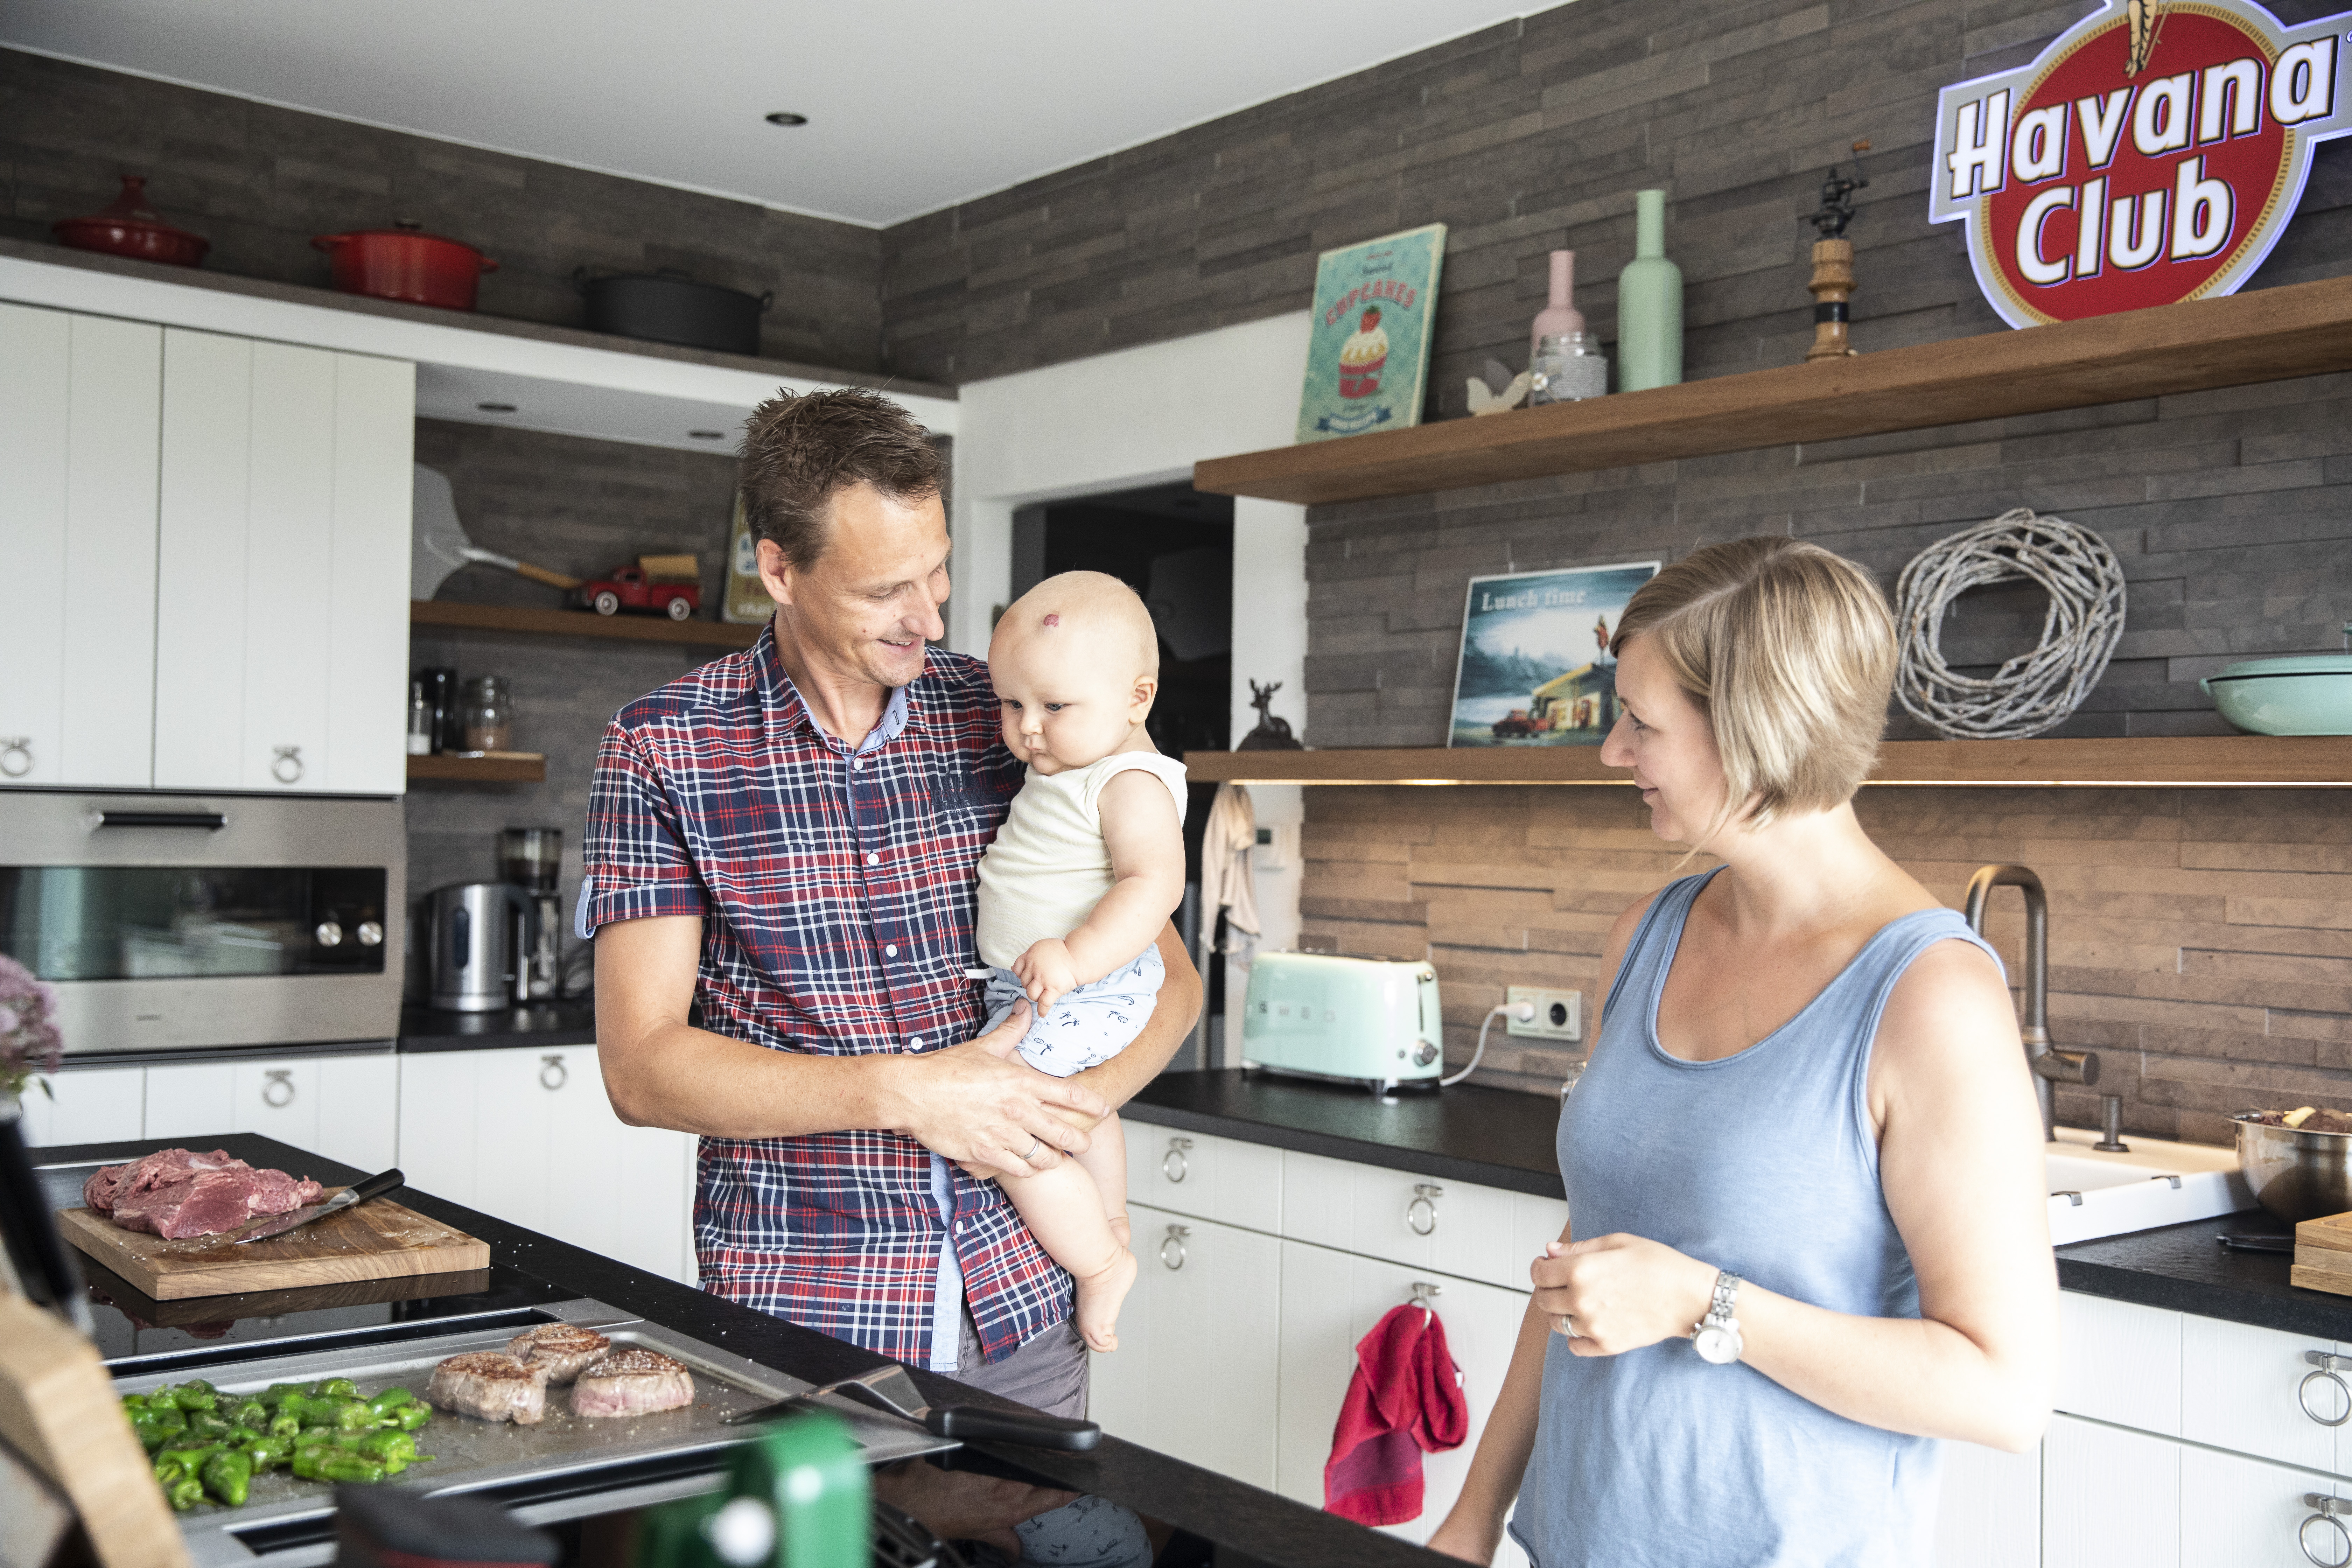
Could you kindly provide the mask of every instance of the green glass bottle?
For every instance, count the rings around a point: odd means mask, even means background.
[[[1678,267],[1665,257],[1664,240],[1665,193],[1660,189],[1637,192],[1636,256],[1620,273],[1618,297],[1619,390],[1628,392],[1680,384],[1682,377],[1682,277]]]

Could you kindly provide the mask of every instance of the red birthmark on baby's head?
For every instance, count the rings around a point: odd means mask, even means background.
[[[1061,618],[1058,614],[1048,613],[1043,619],[1043,626],[1049,627],[1057,626],[1060,623]]]

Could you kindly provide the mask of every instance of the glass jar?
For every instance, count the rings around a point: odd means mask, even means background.
[[[1591,399],[1605,395],[1607,389],[1607,362],[1596,340],[1583,331],[1544,336],[1530,364],[1529,405]]]
[[[514,711],[507,678],[497,676],[478,676],[465,680],[462,710],[463,750],[474,753],[510,751]]]
[[[434,751],[434,718],[432,705],[426,695],[424,680],[412,679],[409,700],[406,730],[406,752],[410,755],[427,755]]]

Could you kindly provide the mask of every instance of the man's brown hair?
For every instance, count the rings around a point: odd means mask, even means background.
[[[946,466],[921,426],[900,406],[869,388],[840,388],[802,395],[784,392],[757,407],[747,421],[738,478],[749,524],[757,538],[775,542],[793,569],[804,571],[821,556],[828,542],[831,497],[843,489],[865,482],[895,501],[944,495]]]

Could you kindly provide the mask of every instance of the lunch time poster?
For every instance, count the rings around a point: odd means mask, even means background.
[[[1309,351],[1297,430],[1300,443],[1419,424],[1447,226],[1436,224],[1323,253],[1318,268]]]
[[[1469,584],[1448,743],[1454,746],[1600,744],[1616,721],[1615,659],[1609,649],[1626,603],[1661,567],[1654,562],[1473,578]]]

